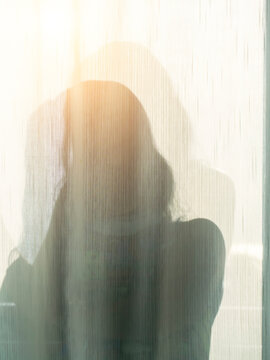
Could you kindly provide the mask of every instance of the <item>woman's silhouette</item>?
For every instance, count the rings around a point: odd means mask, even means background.
[[[173,191],[173,179],[171,171],[165,160],[156,150],[146,114],[138,99],[124,86],[116,82],[88,81],[69,89],[66,94],[64,156],[66,180],[56,203],[47,237],[33,265],[29,265],[20,257],[9,268],[0,293],[2,301],[16,303],[17,335],[27,345],[24,349],[26,358],[110,359],[208,359],[211,328],[221,300],[225,253],[223,238],[217,226],[208,220],[200,219],[184,222],[171,220],[169,206]]]

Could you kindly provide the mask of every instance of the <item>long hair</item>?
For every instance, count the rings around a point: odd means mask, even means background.
[[[146,112],[136,96],[125,86],[115,82],[103,81],[87,81],[67,90],[55,98],[41,105],[34,113],[28,123],[26,151],[26,177],[23,207],[23,232],[19,252],[28,262],[33,263],[52,226],[55,210],[63,212],[71,208],[71,200],[70,184],[76,180],[77,184],[72,188],[79,192],[77,198],[73,196],[73,201],[78,205],[80,196],[85,199],[85,207],[90,215],[104,210],[109,216],[112,209],[117,209],[117,201],[122,200],[122,210],[132,213],[132,209],[125,209],[125,202],[135,206],[137,211],[142,217],[153,216],[170,216],[169,206],[173,193],[173,176],[170,168],[155,146]],[[103,191],[112,196],[105,199]],[[130,180],[133,186],[127,186]]]

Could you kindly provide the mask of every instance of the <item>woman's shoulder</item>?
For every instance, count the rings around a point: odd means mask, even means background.
[[[187,221],[178,221],[172,222],[171,227],[174,236],[176,240],[181,240],[182,242],[195,243],[202,243],[207,244],[212,246],[214,245],[218,246],[223,247],[225,252],[224,238],[221,231],[215,223],[210,220],[203,218],[197,218]]]
[[[29,293],[29,288],[31,280],[31,266],[20,255],[7,269],[0,291],[0,301],[7,302],[15,303],[20,302],[26,295],[26,293]]]
[[[170,234],[165,242],[165,246],[172,255],[173,256],[180,257],[184,262],[184,258],[189,259],[202,264],[214,266],[215,265],[223,268],[225,260],[225,245],[223,236],[217,225],[208,219],[201,218],[197,218],[187,221],[175,221],[170,223],[169,228],[170,226],[169,234]]]

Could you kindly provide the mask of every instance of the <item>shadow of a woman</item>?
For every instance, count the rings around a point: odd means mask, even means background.
[[[19,338],[27,344],[27,359],[71,358],[76,359],[208,359],[211,328],[221,300],[225,253],[224,240],[218,227],[209,220],[197,219],[190,221],[172,221],[169,208],[173,192],[173,178],[170,168],[162,156],[156,150],[146,114],[141,104],[132,92],[119,83],[104,81],[87,81],[69,89],[65,95],[65,135],[63,143],[66,180],[55,205],[48,233],[33,265],[27,264],[21,256],[9,267],[0,293],[1,301],[12,302],[16,305]]]

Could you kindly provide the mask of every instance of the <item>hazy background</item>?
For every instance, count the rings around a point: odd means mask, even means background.
[[[98,79],[119,81],[134,92],[146,109],[158,150],[163,154],[173,170],[175,181],[175,197],[171,207],[173,217],[193,218],[200,216],[210,218],[221,228],[225,239],[227,254],[223,301],[213,328],[211,351],[211,359],[224,360],[261,359],[262,223],[262,161],[264,0],[136,0],[84,0],[47,1],[11,0],[0,2],[0,37],[1,41],[0,76],[1,105],[0,110],[0,247],[0,284],[4,276],[11,249],[22,243],[41,242],[45,235],[55,194],[54,189],[56,179],[51,179],[47,189],[46,205],[41,203],[34,229],[29,220],[27,238],[23,233],[23,218],[31,218],[33,212],[29,198],[29,215],[22,215],[25,187],[25,146],[28,136],[28,123],[38,106],[54,98],[68,87],[83,80]]]

